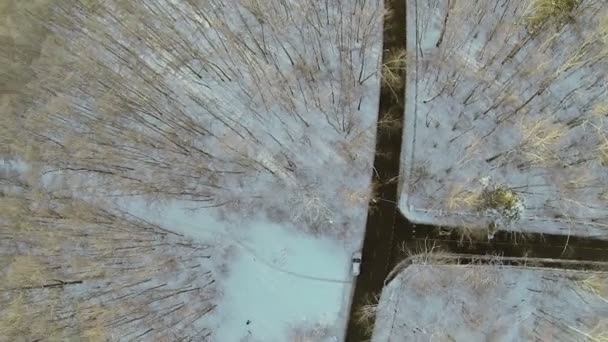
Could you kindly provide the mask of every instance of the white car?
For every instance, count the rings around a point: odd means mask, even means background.
[[[362,255],[361,252],[354,252],[352,258],[352,275],[354,276],[358,276],[360,273],[360,268]]]

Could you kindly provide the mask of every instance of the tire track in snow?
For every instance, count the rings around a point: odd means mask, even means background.
[[[232,242],[239,246],[255,258],[254,260],[261,263],[274,270],[281,273],[287,274],[294,277],[315,281],[330,283],[348,284],[353,283],[353,279],[349,280],[337,279],[328,278],[310,275],[305,274],[288,270],[277,266],[261,257],[259,255],[254,249],[248,246],[243,242],[236,237],[228,230],[227,236]]]

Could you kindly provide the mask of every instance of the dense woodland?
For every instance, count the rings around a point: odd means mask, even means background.
[[[259,214],[299,230],[327,236],[348,235],[355,212],[358,220],[367,207],[377,104],[382,8],[377,1],[195,0],[98,1],[94,0],[8,0],[0,3],[0,153],[2,157],[0,187],[0,341],[96,341],[117,340],[194,341],[213,340],[212,316],[222,296],[216,277],[227,269],[228,258],[223,248],[176,234],[171,226],[161,227],[126,210],[121,204],[135,199],[158,207],[173,201],[187,202],[193,210],[212,208],[226,219],[240,220]]]
[[[367,203],[368,187],[346,183],[352,176],[368,171],[373,147],[375,104],[377,94],[378,44],[372,44],[378,37],[383,10],[372,1],[329,1],[298,2],[246,0],[240,1],[180,1],[151,0],[134,3],[130,1],[53,1],[41,5],[46,10],[29,14],[28,20],[38,20],[46,36],[35,52],[14,41],[11,62],[22,63],[22,55],[37,54],[25,68],[35,82],[26,82],[15,74],[15,96],[4,99],[6,135],[11,150],[25,157],[48,176],[67,175],[83,190],[93,186],[95,193],[127,196],[142,195],[151,200],[195,200],[202,207],[225,207],[227,213],[254,213],[262,211],[280,221],[302,222],[301,226],[319,229],[342,209]],[[333,181],[336,192],[323,191],[328,184],[321,178],[326,171],[344,173]],[[361,106],[371,103],[371,115],[364,116]]]
[[[608,134],[608,87],[608,8],[602,0],[505,0],[493,1],[408,1],[408,19],[416,24],[408,32],[408,70],[404,166],[406,183],[401,207],[412,213],[412,218],[439,224],[478,227],[494,222],[506,229],[519,229],[524,226],[536,232],[606,236],[608,224],[607,200]],[[509,189],[523,207],[519,215],[521,221],[506,219],[490,209],[483,195],[498,189]]]

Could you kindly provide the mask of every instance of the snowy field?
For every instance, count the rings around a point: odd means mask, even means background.
[[[2,103],[7,114],[2,126],[9,159],[24,160],[16,198],[15,220],[47,198],[86,204],[94,208],[110,208],[136,221],[119,221],[132,228],[123,242],[138,244],[137,229],[182,234],[172,240],[162,240],[163,250],[147,246],[124,248],[141,250],[141,267],[150,268],[150,280],[141,287],[104,291],[97,310],[113,310],[103,302],[132,295],[144,303],[149,290],[162,298],[164,281],[180,287],[189,281],[191,263],[180,265],[182,244],[195,244],[209,252],[192,262],[202,273],[191,276],[202,285],[212,281],[199,302],[194,292],[180,293],[169,308],[143,305],[140,312],[120,312],[120,317],[92,326],[111,340],[139,339],[234,342],[343,341],[353,282],[350,272],[352,252],[361,249],[371,185],[378,101],[383,9],[381,1],[299,1],[215,0],[73,1],[55,0],[44,16],[50,31],[30,69],[34,76],[18,95]],[[128,277],[128,261],[106,244],[100,268],[123,265],[115,270],[116,280],[83,278],[102,292],[106,283]],[[65,316],[74,312],[72,303],[88,290],[75,284],[76,294],[54,297],[44,291],[26,300],[35,303],[65,302]],[[62,277],[79,279],[70,256],[77,247],[66,242],[62,248]],[[65,230],[73,213],[72,209],[61,215],[34,222],[35,231],[45,236],[48,220]],[[39,258],[56,250],[13,248],[2,257],[24,257],[37,251]],[[171,327],[170,335],[157,324],[163,316],[171,325],[193,311],[202,316]],[[153,265],[156,258],[179,261],[170,271]],[[23,244],[19,229],[3,241],[11,245]],[[44,306],[32,306],[33,310],[20,315],[23,325]],[[76,324],[73,331],[56,330],[66,336],[84,336]],[[71,228],[69,237],[82,244],[83,234]],[[57,267],[53,263],[27,264],[32,269]],[[18,265],[1,269],[16,277]],[[29,278],[25,286],[44,286],[44,278],[32,285]],[[103,240],[102,228],[90,227]],[[0,298],[17,305],[12,296]],[[150,243],[161,238],[151,233]],[[81,318],[89,325],[92,315]],[[50,193],[40,198],[37,191]]]
[[[122,207],[137,216],[143,216],[164,227],[171,227],[174,231],[211,244],[222,251],[213,257],[221,267],[215,276],[219,285],[218,296],[218,306],[213,316],[213,341],[342,341],[350,302],[353,278],[350,272],[351,245],[347,242],[338,242],[334,239],[314,237],[293,231],[286,227],[271,223],[267,219],[260,217],[231,225],[219,219],[217,213],[208,210],[196,212],[188,211],[188,203],[174,203],[160,207],[153,213],[142,203],[132,201]]]
[[[608,73],[608,9],[603,1],[583,0],[577,5],[552,12],[539,4],[550,7],[551,1],[500,0],[496,1],[408,1],[407,15],[408,37],[407,103],[402,157],[403,177],[400,207],[407,217],[413,221],[451,226],[482,227],[494,222],[502,229],[525,231],[608,237],[608,130]],[[489,200],[489,194],[498,189],[511,197]],[[508,200],[513,207],[509,216],[502,200]]]
[[[406,268],[384,288],[377,310],[372,342],[395,341],[479,342],[486,341],[604,341],[608,335],[608,274],[558,270],[515,267],[495,265],[422,265],[416,264]]]

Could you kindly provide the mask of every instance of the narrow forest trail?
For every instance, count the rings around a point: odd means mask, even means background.
[[[404,116],[404,93],[405,75],[403,70],[399,70],[402,80],[400,89],[391,88],[385,82],[381,82],[378,122],[388,117],[399,120],[401,124],[397,125],[398,129],[389,128],[378,125],[374,163],[373,182],[380,185],[378,195],[382,200],[370,205],[367,219],[362,252],[361,272],[356,281],[349,317],[348,326],[345,341],[363,341],[369,338],[365,329],[356,323],[355,316],[358,309],[365,304],[367,298],[380,293],[385,279],[390,271],[393,257],[393,246],[399,244],[395,240],[395,222],[398,217],[398,182],[392,181],[398,178],[400,170],[400,159],[402,140],[402,131]],[[384,7],[392,10],[392,15],[384,18],[392,23],[384,22],[382,63],[386,62],[392,51],[406,48],[406,28],[405,21],[405,1],[385,0]],[[403,229],[404,234],[412,229]],[[409,240],[407,236],[400,237]]]

